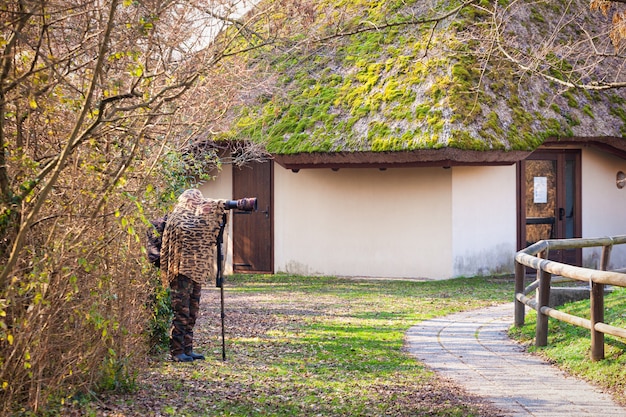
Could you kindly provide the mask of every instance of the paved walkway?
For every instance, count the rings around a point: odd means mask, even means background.
[[[513,303],[480,310],[460,313],[423,322],[409,329],[407,339],[411,353],[433,370],[465,387],[469,392],[490,400],[499,408],[507,411],[507,416],[566,417],[593,416],[626,416],[626,409],[615,404],[610,397],[587,383],[568,376],[539,358],[524,352],[522,347],[509,339],[505,333],[513,322]]]

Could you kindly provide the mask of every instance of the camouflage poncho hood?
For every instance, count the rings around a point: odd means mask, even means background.
[[[176,205],[168,218],[163,235],[161,251],[161,272],[164,285],[168,285],[177,275],[182,274],[199,283],[207,280],[215,262],[215,250],[222,220],[225,213],[225,200],[216,200],[205,198],[198,189],[189,189],[181,194]]]

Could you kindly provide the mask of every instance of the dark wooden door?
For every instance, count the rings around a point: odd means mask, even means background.
[[[520,250],[540,240],[572,238],[581,237],[580,160],[580,151],[537,151],[520,163],[519,180],[520,196],[519,245]],[[566,250],[550,253],[549,258],[561,262],[573,265],[580,265],[581,259],[581,250]]]
[[[268,161],[263,163],[252,163],[240,168],[233,167],[233,199],[257,197],[258,210],[254,212],[249,212],[237,210],[232,210],[233,239],[233,271],[238,272],[273,273],[273,227],[272,204],[273,200],[272,185],[272,163]]]

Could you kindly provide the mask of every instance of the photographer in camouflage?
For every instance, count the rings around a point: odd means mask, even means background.
[[[170,335],[170,352],[173,360],[179,362],[189,362],[195,360],[203,360],[204,356],[193,351],[193,329],[198,315],[202,282],[207,280],[215,261],[215,248],[225,210],[225,201],[206,199],[198,189],[188,189],[179,196],[178,201],[172,212],[168,217],[163,234],[160,256],[161,275],[164,285],[169,285],[171,292],[171,302],[174,315]]]

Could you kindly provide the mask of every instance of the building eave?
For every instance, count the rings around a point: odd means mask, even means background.
[[[345,168],[375,168],[430,167],[473,166],[494,166],[511,165],[528,157],[534,151],[509,151],[497,150],[489,151],[467,150],[452,148],[443,148],[439,149],[427,149],[408,151],[382,152],[319,152],[272,155],[273,159],[280,165],[286,169],[296,170],[303,169],[326,168],[336,169]],[[626,139],[614,137],[572,137],[570,138],[550,138],[545,141],[541,148],[570,146],[583,147],[593,147],[617,156],[626,160]]]
[[[387,152],[348,152],[326,153],[316,152],[312,153],[280,154],[273,155],[274,160],[284,168],[294,170],[316,168],[329,168],[333,169],[348,168],[372,168],[431,167],[468,166],[485,165],[511,165],[526,158],[533,151],[485,151],[465,150],[453,148],[443,148],[441,149],[428,149],[409,151]]]
[[[612,154],[626,160],[626,139],[615,137],[571,137],[569,138],[550,138],[546,140],[542,146],[547,147],[577,146],[580,147],[594,147],[608,153]]]

